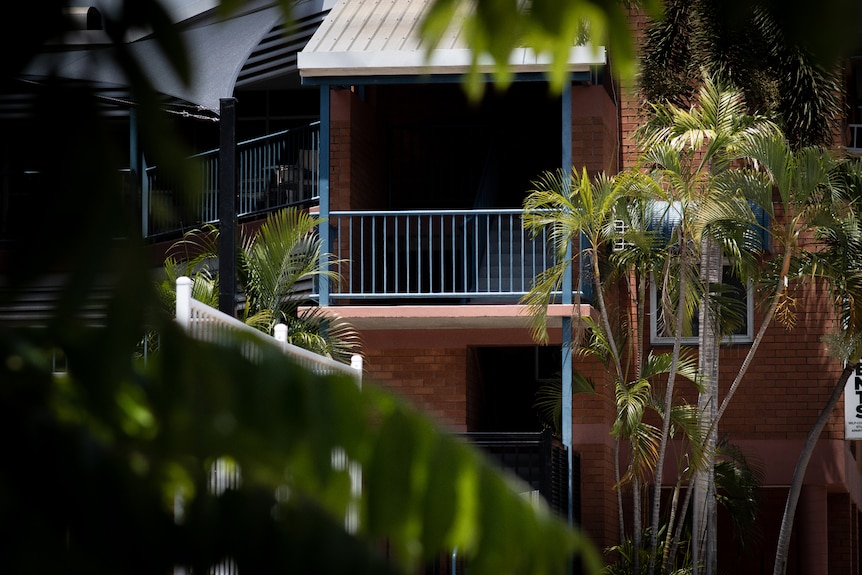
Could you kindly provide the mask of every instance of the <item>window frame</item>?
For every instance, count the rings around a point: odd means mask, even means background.
[[[746,306],[745,312],[746,316],[745,333],[732,334],[723,336],[720,344],[751,344],[754,339],[754,290],[753,281],[747,281],[745,302]],[[650,311],[649,315],[650,323],[650,342],[655,345],[672,345],[676,337],[669,335],[659,335],[658,330],[658,317],[659,313],[657,284],[651,272],[650,277]],[[681,338],[681,343],[688,346],[700,344],[697,336]],[[723,258],[722,269],[729,267],[727,260]]]

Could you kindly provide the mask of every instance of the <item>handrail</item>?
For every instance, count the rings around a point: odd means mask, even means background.
[[[304,205],[319,200],[319,178],[320,122],[313,122],[307,125],[289,129],[237,143],[237,213],[238,217],[249,216],[289,205]],[[201,187],[194,209],[193,221],[183,222],[180,218],[182,203],[172,183],[159,174],[157,167],[147,167],[142,192],[142,230],[145,238],[180,231],[191,226],[218,221],[218,176],[219,148],[189,156],[190,169],[196,170]]]
[[[351,364],[347,365],[330,358],[322,356],[287,342],[287,327],[282,324],[276,327],[276,336],[271,336],[258,330],[227,314],[191,297],[192,279],[184,275],[176,280],[176,319],[180,326],[195,339],[212,343],[230,344],[239,343],[243,355],[253,361],[260,360],[265,345],[280,349],[296,363],[318,375],[347,375],[357,380],[357,384],[361,386],[362,368],[362,356],[354,355],[351,359]]]

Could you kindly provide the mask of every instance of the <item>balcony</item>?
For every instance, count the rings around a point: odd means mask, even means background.
[[[394,304],[400,307],[398,321],[406,321],[405,307],[434,305],[441,317],[416,316],[416,322],[426,326],[438,320],[453,324],[465,314],[476,314],[465,322],[473,325],[488,313],[487,304],[505,304],[512,309],[497,309],[493,327],[523,325],[523,317],[509,317],[505,314],[523,315],[523,306],[512,306],[531,290],[535,277],[559,263],[552,241],[547,233],[533,237],[523,226],[521,210],[512,208],[328,211],[322,206],[326,218],[321,233],[325,251],[334,255],[343,281],[319,283],[316,293],[322,306],[335,305],[350,316],[349,306],[367,308],[354,318],[359,324],[390,323],[380,310]],[[313,124],[237,144],[237,216],[254,217],[289,205],[313,208],[320,203],[319,175],[320,123]],[[154,238],[176,236],[181,230],[218,220],[218,149],[191,157],[192,169],[198,170],[202,191],[183,222],[178,192],[154,168],[148,169],[139,203],[144,236]],[[573,312],[571,305],[549,310],[550,319],[567,316]],[[123,192],[131,199],[135,194],[134,185],[126,184]],[[563,301],[565,285],[554,293],[556,303]]]
[[[317,293],[319,303],[361,330],[419,329],[444,328],[492,329],[523,328],[528,325],[528,310],[519,300],[530,291],[536,276],[559,262],[549,234],[533,236],[523,228],[521,209],[496,209],[378,211],[332,211],[321,233],[328,250],[336,259],[343,280],[339,283],[320,281]],[[579,294],[570,287],[573,303],[565,303],[564,290],[578,280],[576,270],[571,283],[562,282],[547,309],[548,328],[562,328],[562,318],[593,314],[588,293]]]
[[[305,126],[283,131],[237,144],[237,217],[251,217],[291,205],[309,206],[318,200],[320,129],[319,121]],[[205,223],[218,221],[219,150],[215,149],[190,157],[191,169],[197,170],[201,189],[194,206],[184,208],[174,185],[158,171],[157,167],[150,167],[142,185],[140,209],[143,235],[148,238],[175,235],[182,230]],[[192,216],[184,218],[182,214],[190,211]],[[123,186],[130,188],[134,183]]]
[[[331,286],[329,297],[334,301],[390,302],[394,299],[410,300],[414,303],[511,303],[528,292],[536,275],[557,264],[557,258],[550,238],[546,233],[533,238],[523,227],[520,209],[477,209],[473,210],[348,211],[331,212],[328,219],[332,252],[339,263],[344,282]]]

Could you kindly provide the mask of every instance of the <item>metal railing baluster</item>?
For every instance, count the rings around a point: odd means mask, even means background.
[[[528,293],[535,275],[553,265],[556,256],[549,252],[548,233],[542,232],[533,240],[523,228],[520,209],[485,210],[342,211],[330,212],[330,217],[340,232],[342,228],[350,235],[346,240],[340,235],[338,259],[348,259],[346,266],[350,274],[350,281],[335,296],[341,298],[383,299],[400,298],[440,298],[463,299],[482,296],[484,301],[513,301]]]

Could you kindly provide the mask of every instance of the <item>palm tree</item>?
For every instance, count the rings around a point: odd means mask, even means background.
[[[620,189],[611,178],[600,175],[591,181],[584,169],[581,175],[574,168],[569,176],[561,171],[543,173],[524,201],[523,226],[535,234],[548,230],[558,256],[558,264],[539,274],[532,289],[522,300],[530,308],[532,320],[532,335],[538,341],[546,341],[547,305],[561,284],[564,272],[572,263],[565,256],[570,245],[579,245],[581,236],[586,237],[587,245],[583,251],[571,259],[583,258],[590,263],[590,270],[600,314],[600,322],[605,334],[611,334],[610,319],[607,305],[604,299],[602,274],[600,269],[601,253],[613,228],[614,214],[621,199]],[[620,361],[620,351],[615,340],[609,339],[608,344],[609,359],[618,373],[623,373]]]
[[[613,376],[618,415],[612,431],[615,441],[615,474],[617,486],[631,482],[635,508],[634,544],[639,547],[642,530],[638,522],[641,516],[640,486],[647,471],[654,472],[660,432],[643,422],[644,409],[660,406],[668,421],[676,419],[678,429],[692,429],[684,422],[685,410],[662,407],[673,402],[673,377],[678,373],[695,380],[694,367],[686,357],[681,358],[679,345],[672,355],[650,356],[643,362],[639,344],[634,346],[636,373],[632,379],[628,373],[631,363],[622,361],[622,350],[634,348],[625,345],[626,336],[611,329],[611,312],[604,297],[604,248],[614,236],[614,221],[623,217],[628,224],[640,222],[641,228],[630,226],[624,238],[632,247],[613,260],[622,267],[637,268],[636,272],[618,274],[627,279],[632,276],[649,277],[647,266],[663,260],[656,255],[665,252],[655,242],[657,235],[645,228],[653,219],[645,216],[645,210],[638,208],[638,202],[620,202],[622,198],[645,189],[660,190],[655,181],[636,173],[626,174],[617,179],[598,176],[590,180],[585,171],[581,175],[573,171],[571,187],[566,187],[560,172],[543,174],[524,202],[524,226],[534,232],[549,230],[560,253],[575,238],[586,237],[586,246],[580,256],[590,262],[594,291],[600,314],[598,323],[586,317],[582,321],[590,338],[577,352],[599,358]],[[530,292],[522,299],[531,307],[534,338],[542,342],[546,337],[546,311],[553,294],[558,288],[566,268],[573,262],[561,256],[560,263],[539,275]],[[663,402],[652,397],[652,386],[648,380],[661,374],[669,374],[670,392]],[[632,458],[624,474],[619,470],[619,446],[621,441],[629,442],[632,448]],[[617,489],[621,541],[625,539],[621,490]],[[643,306],[638,304],[629,325],[643,326]],[[636,280],[639,293],[644,294],[643,283]],[[553,406],[554,402],[546,399],[543,406]],[[699,440],[695,439],[690,442],[699,446]],[[670,434],[670,424],[663,432]]]
[[[347,322],[324,314],[320,308],[312,305],[309,297],[313,280],[324,276],[336,282],[340,277],[335,270],[322,270],[319,266],[322,243],[316,232],[321,219],[295,208],[288,208],[270,214],[256,232],[242,236],[238,259],[239,280],[245,299],[239,313],[246,323],[269,334],[277,323],[287,324],[289,343],[348,364],[351,356],[361,351],[358,333]],[[165,278],[159,285],[163,298],[170,304],[176,277],[187,275],[194,278],[193,297],[206,303],[217,302],[218,292],[217,254],[218,228],[209,225],[187,232],[171,249],[165,265]]]
[[[858,370],[862,359],[862,262],[862,221],[859,210],[859,197],[852,200],[832,203],[830,218],[822,220],[817,232],[817,237],[820,241],[819,249],[804,253],[797,260],[798,265],[796,269],[802,278],[807,277],[825,282],[838,318],[835,333],[826,340],[832,355],[843,363],[843,369],[829,398],[810,431],[797,461],[790,487],[781,524],[777,546],[773,575],[784,575],[786,571],[792,527],[806,469],[820,435],[839,400],[849,377]],[[858,164],[849,170],[857,185],[860,181]]]
[[[775,133],[764,137],[759,134],[747,136],[740,142],[736,154],[753,162],[753,168],[728,170],[712,182],[717,191],[724,187],[726,192],[744,190],[747,198],[765,211],[772,225],[770,230],[776,256],[767,262],[761,275],[766,295],[767,307],[757,334],[728,392],[723,399],[709,425],[709,434],[714,435],[718,424],[745,375],[769,325],[776,314],[792,323],[794,299],[788,296],[787,290],[792,263],[801,253],[800,238],[836,214],[836,205],[843,201],[842,182],[838,179],[843,163],[823,148],[809,147],[794,151],[779,133]],[[833,240],[835,246],[853,245],[845,225],[841,241]],[[829,254],[825,252],[817,259],[819,266],[809,265],[825,274],[828,268],[821,259]],[[842,264],[838,269],[845,273],[854,267]],[[778,210],[781,214],[781,219],[775,218]],[[853,285],[843,281],[838,285]],[[843,298],[836,295],[836,302]],[[809,261],[815,256],[807,255]],[[849,253],[845,248],[842,255]]]
[[[642,160],[646,166],[658,172],[669,200],[676,206],[679,257],[677,263],[680,281],[679,302],[696,302],[699,307],[699,344],[700,374],[704,391],[698,397],[706,434],[706,453],[715,454],[717,430],[713,424],[718,404],[718,349],[723,331],[717,307],[722,304],[716,290],[721,282],[722,258],[727,255],[740,275],[753,262],[747,228],[754,223],[753,214],[745,199],[734,189],[719,182],[733,173],[732,163],[740,158],[742,143],[778,133],[778,126],[762,117],[749,115],[741,93],[705,76],[698,92],[697,105],[687,110],[670,103],[653,105],[653,118],[638,131],[639,142],[644,150]],[[706,474],[698,473],[694,508],[693,555],[695,574],[703,551],[707,573],[714,572],[716,562],[715,537],[715,495],[713,479],[714,464],[705,466]],[[665,317],[676,315],[678,329],[682,324],[682,312],[688,312],[687,306],[669,301],[662,308]],[[656,551],[660,497],[658,488],[653,501],[652,548]],[[696,288],[694,297],[687,295],[686,284]],[[660,485],[660,465],[655,484]],[[664,449],[659,452],[663,463]]]
[[[701,70],[741,87],[750,106],[763,113],[774,113],[794,149],[812,145],[831,145],[838,121],[843,118],[842,81],[840,70],[808,50],[799,39],[788,35],[767,5],[737,3],[735,10],[720,0],[672,0],[665,3],[663,17],[654,20],[648,28],[641,58],[640,92],[647,102],[683,105],[694,98],[697,86],[691,78],[699,78]]]
[[[719,181],[718,185],[743,191],[747,198],[765,212],[767,221],[771,224],[768,230],[774,256],[766,261],[760,274],[761,293],[766,306],[758,331],[735,378],[720,405],[713,425],[717,425],[742,381],[767,329],[776,315],[789,327],[793,326],[794,299],[787,294],[794,260],[806,253],[802,242],[807,233],[823,229],[822,224],[830,220],[835,207],[844,201],[846,187],[840,178],[845,163],[824,148],[813,146],[794,151],[786,141],[778,135],[770,137],[752,139],[742,144],[741,153],[754,163],[751,169],[735,170]]]

